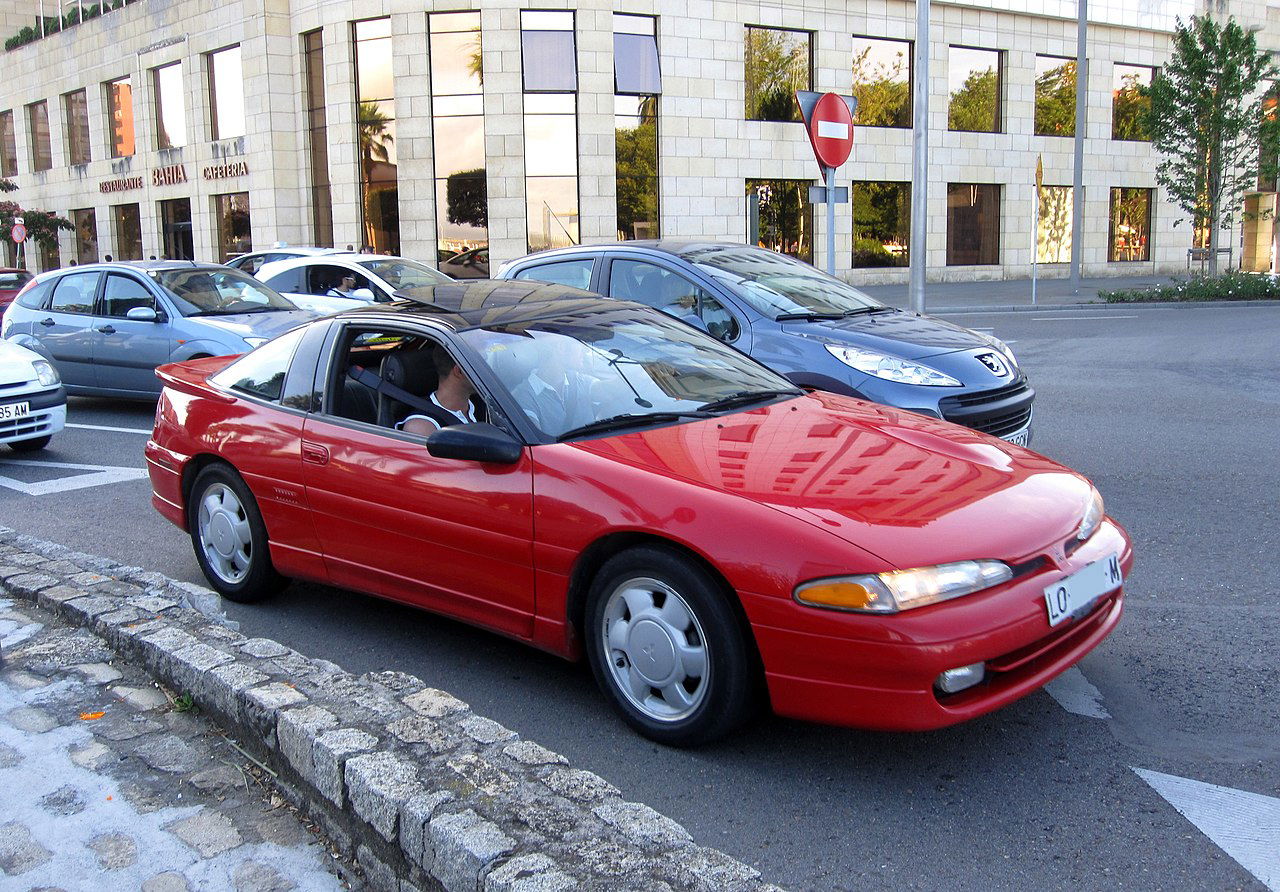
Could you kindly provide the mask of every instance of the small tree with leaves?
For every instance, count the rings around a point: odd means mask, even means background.
[[[1239,197],[1257,183],[1260,153],[1272,156],[1280,139],[1280,124],[1273,115],[1263,115],[1263,93],[1279,72],[1257,45],[1254,34],[1241,28],[1233,19],[1222,25],[1207,16],[1179,22],[1173,39],[1174,51],[1167,65],[1155,76],[1150,91],[1151,102],[1146,124],[1158,155],[1157,180],[1175,204],[1191,217],[1194,228],[1208,230],[1208,275],[1216,275],[1220,230],[1231,226]]]
[[[50,212],[28,209],[24,210],[16,201],[0,201],[0,237],[8,238],[10,230],[18,217],[22,217],[28,233],[28,239],[50,250],[56,249],[58,242],[58,231],[63,230],[74,230],[73,224],[68,220]],[[0,178],[0,192],[13,192],[18,188],[10,179]]]

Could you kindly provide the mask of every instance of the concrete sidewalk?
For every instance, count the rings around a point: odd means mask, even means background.
[[[1032,308],[1030,278],[989,282],[927,283],[925,290],[925,313],[934,313],[984,309]],[[1150,288],[1173,283],[1174,278],[1153,275],[1138,277],[1111,277],[1082,279],[1079,293],[1073,293],[1068,279],[1040,279],[1037,284],[1037,307],[1066,306],[1099,302],[1098,291]],[[862,291],[891,306],[906,309],[909,305],[908,284],[892,285],[859,286]]]

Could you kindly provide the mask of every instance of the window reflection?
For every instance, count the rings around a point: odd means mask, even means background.
[[[458,279],[489,276],[486,162],[484,139],[483,93],[483,48],[479,14],[472,12],[428,14],[435,158],[437,258],[441,270]]]
[[[65,95],[64,102],[68,158],[68,164],[73,165],[85,164],[91,161],[89,128],[86,91],[82,89]]]
[[[185,100],[181,62],[176,62],[171,64],[154,69],[153,89],[156,103],[157,147],[161,149],[184,146],[187,142],[186,131]]]
[[[852,195],[854,228],[853,266],[858,268],[907,266],[909,261],[910,205],[910,182],[854,182]]]
[[[76,259],[78,263],[82,264],[98,262],[98,243],[96,217],[96,210],[92,208],[71,210],[71,218],[74,228],[76,244]]]
[[[32,165],[33,170],[38,172],[51,169],[52,165],[51,149],[47,103],[43,100],[27,106],[28,120],[31,143]]]
[[[139,204],[113,205],[113,219],[115,230],[116,260],[141,260],[143,255]]]
[[[904,128],[912,126],[912,42],[899,40],[854,36],[853,41],[852,92],[858,101],[854,122],[855,126],[894,127]]]
[[[1071,186],[1043,186],[1040,190],[1037,241],[1037,263],[1066,263],[1070,261],[1072,241],[1072,227],[1073,211]]]
[[[1110,222],[1108,262],[1146,261],[1150,259],[1151,200],[1152,190],[1145,188],[1112,188],[1110,199]]]
[[[1000,91],[1001,51],[952,46],[949,50],[948,86],[949,90],[948,125],[951,131],[999,132],[1001,128]]]
[[[757,232],[759,246],[812,263],[813,208],[808,199],[809,180],[750,179],[746,181],[746,194],[755,199],[747,204],[755,207],[758,219],[753,231]]]
[[[319,29],[302,34],[304,72],[304,107],[307,113],[308,129],[308,148],[314,241],[317,246],[333,246],[332,200],[329,167],[326,105],[325,101],[323,31]]]
[[[112,157],[131,157],[135,151],[135,139],[131,83],[127,77],[106,84],[108,119]]]
[[[812,35],[808,32],[749,26],[745,30],[745,118],[751,120],[798,122],[802,117],[794,95],[796,90],[812,90]]]
[[[238,45],[208,54],[208,72],[211,96],[212,116],[212,138],[216,140],[243,136],[246,131],[245,126],[243,80],[240,48]]]
[[[400,249],[394,86],[391,70],[392,52],[389,17],[355,22],[353,26],[355,49],[358,99],[356,112],[362,201],[361,205],[364,245],[379,253],[398,254]]]
[[[991,184],[948,184],[947,265],[992,265],[999,263],[999,238],[1000,186]]]
[[[12,109],[0,113],[0,176],[10,177],[16,175],[18,170],[14,119]]]
[[[574,17],[572,12],[547,12],[522,10],[522,69],[524,77],[524,142],[526,170],[527,247],[531,251],[579,243],[578,223],[576,53],[574,42]]]
[[[1038,135],[1057,136],[1074,136],[1076,111],[1076,63],[1074,59],[1051,56],[1037,56],[1036,63],[1034,132]]]
[[[252,250],[250,208],[248,192],[239,192],[228,194],[214,195],[215,221],[218,236],[219,262],[225,262],[235,256]]]
[[[1145,118],[1150,109],[1150,88],[1155,69],[1147,66],[1140,66],[1115,64],[1113,74],[1113,123],[1112,138],[1118,140],[1130,140],[1149,141],[1151,137],[1147,129]]]
[[[622,240],[659,238],[660,234],[658,160],[658,96],[624,96],[615,96],[616,202],[618,238]]]
[[[578,244],[579,238],[577,182],[576,175],[559,177],[530,177],[526,180],[528,240],[530,252]]]

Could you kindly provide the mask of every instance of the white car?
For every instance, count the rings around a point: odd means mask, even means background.
[[[278,244],[270,249],[242,254],[231,259],[224,264],[254,276],[266,263],[303,256],[313,256],[343,253],[334,248],[307,246],[293,246]]]
[[[0,340],[0,444],[6,444],[16,451],[31,451],[44,448],[65,425],[67,396],[57,372],[50,363],[34,351],[6,340]]]
[[[302,307],[333,312],[374,303],[390,302],[395,292],[453,282],[451,277],[421,262],[396,256],[352,253],[342,253],[290,258],[263,264],[255,274],[260,281]],[[348,296],[342,296],[337,290],[345,277],[351,277],[355,283]]]

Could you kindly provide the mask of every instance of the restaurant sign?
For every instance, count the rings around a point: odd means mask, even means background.
[[[247,162],[234,162],[202,168],[202,177],[207,180],[213,180],[240,177],[249,173]]]

